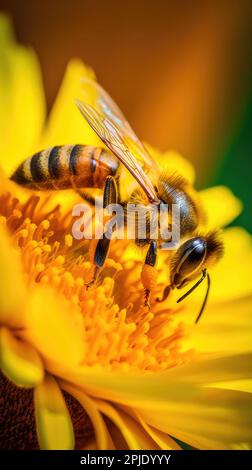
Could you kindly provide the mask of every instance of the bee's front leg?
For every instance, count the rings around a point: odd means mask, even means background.
[[[95,282],[97,278],[100,271],[104,264],[108,254],[111,238],[111,234],[105,232],[102,237],[98,241],[94,248],[93,244],[91,241],[90,250],[90,256],[91,260],[94,264],[93,268],[93,272],[91,281],[86,284],[87,288],[91,287]],[[116,204],[118,196],[117,187],[115,179],[111,175],[106,178],[103,195],[103,208],[105,209],[110,204]]]
[[[157,270],[155,269],[155,265],[157,257],[157,241],[151,241],[150,245],[147,252],[144,264],[142,270],[141,275],[141,279],[145,292],[144,302],[144,306],[150,307],[150,297],[152,292],[156,286]]]

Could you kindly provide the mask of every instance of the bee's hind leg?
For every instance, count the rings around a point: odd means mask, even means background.
[[[150,308],[150,297],[153,290],[155,289],[156,285],[157,271],[155,267],[157,256],[157,241],[151,241],[146,256],[144,264],[142,270],[141,275],[141,279],[144,289],[144,306]]]
[[[108,254],[112,233],[108,232],[105,232],[100,239],[99,239],[91,256],[91,259],[94,265],[93,268],[93,274],[92,279],[87,285],[86,283],[87,288],[91,287],[95,282],[99,274],[100,270],[103,266],[106,260]],[[116,182],[112,176],[108,176],[106,179],[104,188],[103,197],[103,208],[105,209],[110,204],[117,204],[117,194],[118,194]]]

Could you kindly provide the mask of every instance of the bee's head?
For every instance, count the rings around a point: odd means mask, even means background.
[[[216,262],[222,254],[222,243],[217,238],[216,233],[211,233],[206,236],[196,236],[184,242],[176,251],[171,261],[170,281],[172,288],[181,288],[199,276],[210,265]]]
[[[171,290],[175,288],[179,289],[185,286],[196,278],[199,278],[197,282],[184,294],[176,302],[180,302],[183,300],[207,277],[207,290],[199,313],[196,319],[196,323],[198,322],[204,310],[208,297],[210,286],[210,277],[207,271],[207,268],[215,263],[221,256],[223,252],[223,244],[218,238],[216,232],[211,232],[206,236],[196,236],[186,241],[177,249],[172,258],[170,264],[170,284],[165,287],[162,297],[155,299],[159,302],[163,302],[168,296]]]
[[[199,275],[203,270],[207,252],[207,243],[205,239],[200,237],[195,237],[190,239],[185,242],[179,247],[171,261],[170,282],[171,286],[178,289],[185,286],[189,282]]]

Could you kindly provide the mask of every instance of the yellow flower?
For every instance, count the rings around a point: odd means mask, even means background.
[[[77,196],[68,191],[51,195],[28,192],[9,181],[7,177],[23,158],[46,146],[68,143],[100,144],[75,108],[73,100],[78,93],[80,77],[92,74],[79,60],[73,60],[69,65],[53,109],[46,123],[44,101],[38,64],[33,52],[16,44],[11,36],[7,20],[2,16],[0,27],[0,47],[5,50],[0,76],[5,91],[0,95],[2,116],[0,160],[5,172],[0,177],[0,291],[1,403],[1,446],[12,448],[70,449],[75,448],[114,449],[180,449],[179,440],[199,449],[227,449],[250,448],[252,441],[251,349],[252,329],[252,282],[251,278],[252,242],[250,235],[240,228],[229,228],[223,231],[225,254],[217,266],[211,269],[212,287],[208,306],[201,322],[195,327],[194,322],[203,294],[201,288],[177,306],[175,296],[170,297],[162,304],[155,304],[150,312],[142,307],[142,290],[140,282],[141,258],[127,241],[115,241],[99,282],[94,288],[87,290],[84,284],[88,278],[91,266],[88,257],[90,243],[73,240],[70,234],[72,223],[71,208]],[[206,229],[221,228],[232,220],[241,211],[241,204],[226,187],[218,187],[199,192],[208,217]],[[162,158],[171,167],[193,182],[195,175],[190,164],[173,151],[162,156],[152,150],[155,158]],[[164,254],[160,254],[158,268],[158,287],[161,291],[167,280],[168,266]]]

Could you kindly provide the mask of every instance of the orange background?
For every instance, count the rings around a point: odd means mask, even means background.
[[[60,1],[0,0],[0,9],[11,14],[18,40],[33,47],[38,54],[42,69],[48,104],[50,108],[58,88],[66,65],[71,57],[78,56],[94,68],[99,80],[119,104],[141,138],[162,149],[174,148],[194,162],[198,171],[198,184],[209,181],[213,170],[233,137],[243,116],[251,84],[252,72],[250,48],[252,41],[251,21],[252,17],[252,4],[251,0],[189,1],[141,0],[137,1],[65,0]]]

